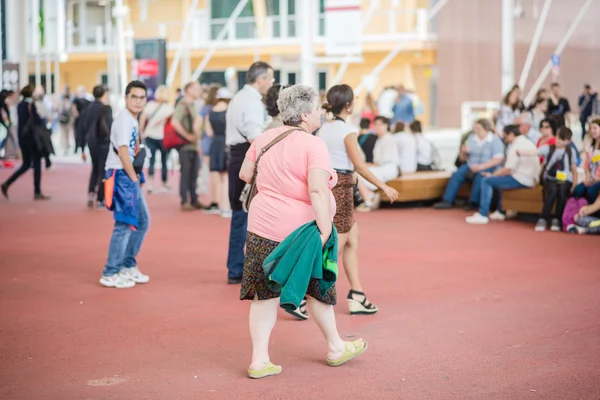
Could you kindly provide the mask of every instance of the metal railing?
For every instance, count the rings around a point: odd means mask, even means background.
[[[426,9],[380,9],[375,11],[363,35],[364,43],[396,42],[403,40],[435,40],[435,34],[430,33]],[[253,45],[299,44],[299,21],[297,15],[289,15],[283,18],[279,15],[265,17],[264,25],[264,38],[259,38],[255,17],[240,17],[227,33],[223,42],[224,47],[232,48]],[[114,31],[107,25],[87,26],[83,29],[68,21],[66,25],[66,50],[72,53],[111,51],[114,47]],[[162,37],[167,39],[168,47],[172,49],[178,48],[184,21],[146,22],[129,26],[127,38],[133,37],[140,38]],[[198,10],[189,47],[194,50],[208,48],[211,41],[215,39],[226,23],[227,19],[210,19],[206,10]],[[316,43],[325,43],[325,14],[319,14]],[[408,34],[416,29],[417,34]]]

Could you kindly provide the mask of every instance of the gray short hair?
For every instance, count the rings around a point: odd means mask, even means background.
[[[309,86],[303,85],[295,85],[281,91],[277,103],[283,123],[289,126],[299,126],[302,121],[301,114],[309,114],[317,107],[318,95],[315,89]]]
[[[267,63],[262,61],[257,61],[251,65],[248,71],[246,76],[247,80],[247,83],[252,84],[256,82],[258,78],[262,76],[267,74],[270,69],[274,69]]]

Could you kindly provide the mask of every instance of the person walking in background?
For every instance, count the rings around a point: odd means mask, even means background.
[[[136,258],[141,248],[150,223],[150,216],[141,186],[144,182],[144,176],[142,170],[143,164],[136,170],[134,166],[134,161],[140,148],[140,138],[138,117],[144,108],[147,97],[147,90],[145,85],[138,81],[131,81],[125,89],[125,101],[126,109],[119,113],[112,126],[110,137],[110,149],[106,162],[106,205],[113,213],[115,222],[109,246],[107,261],[99,283],[105,287],[120,288],[132,288],[138,283],[149,283],[149,276],[141,273],[137,265]]]
[[[0,135],[1,139],[0,146],[0,153],[4,150],[0,158],[4,161],[2,163],[5,167],[13,164],[5,160],[7,157],[6,145],[10,139],[13,149],[18,150],[17,142],[12,132],[14,125],[11,114],[13,105],[17,104],[18,98],[15,92],[11,90],[2,90],[0,93],[0,130],[2,130],[6,133],[4,135]]]
[[[213,84],[203,90],[206,94],[204,99],[204,103],[199,112],[202,123],[200,146],[202,156],[201,159],[202,165],[200,170],[199,185],[199,191],[204,194],[212,194],[213,192],[211,184],[213,179],[210,176],[210,151],[213,138],[207,135],[206,118],[210,111],[217,101],[217,93],[220,88],[220,84]],[[219,199],[211,198],[211,203],[217,203]]]
[[[41,165],[41,160],[44,156],[38,148],[35,137],[34,129],[46,129],[38,113],[33,100],[34,86],[30,84],[21,89],[21,95],[23,99],[17,107],[18,119],[18,134],[19,144],[22,154],[22,166],[10,176],[1,186],[1,190],[4,196],[8,199],[8,189],[14,182],[30,168],[33,167],[34,171],[34,200],[47,200],[51,198],[44,195],[41,190],[41,178],[42,174]]]
[[[70,88],[66,85],[65,91],[60,97],[57,108],[58,108],[58,119],[63,153],[65,156],[69,154],[71,148],[74,144],[74,128],[72,108],[73,104],[71,100]]]
[[[333,86],[327,93],[327,111],[332,113],[334,117],[332,121],[324,123],[319,132],[319,136],[327,145],[338,180],[337,184],[332,190],[337,206],[337,211],[334,218],[334,223],[339,235],[339,251],[342,256],[344,267],[351,289],[347,296],[349,307],[351,314],[375,314],[379,309],[368,300],[359,277],[359,267],[358,252],[359,238],[358,225],[354,218],[354,201],[353,188],[356,180],[354,171],[381,190],[393,203],[398,197],[398,192],[376,177],[364,161],[358,142],[358,135],[345,120],[353,113],[355,97],[351,87],[345,84]]]
[[[398,85],[397,89],[396,87],[397,95],[396,100],[392,108],[393,117],[390,125],[395,126],[396,122],[401,121],[407,124],[411,123],[415,118],[415,113],[413,101],[409,95],[406,92],[403,85]]]
[[[184,86],[184,97],[177,103],[171,120],[171,124],[178,134],[188,142],[179,149],[179,158],[181,166],[180,173],[180,186],[181,208],[184,211],[190,211],[204,208],[199,202],[196,191],[198,174],[200,166],[198,152],[199,148],[198,144],[202,120],[198,116],[194,104],[200,97],[200,86],[198,82],[190,82]]]
[[[239,199],[246,183],[239,178],[240,169],[252,142],[263,132],[267,122],[267,115],[263,97],[274,83],[274,70],[269,64],[260,61],[252,64],[247,73],[247,84],[234,96],[229,105],[226,115],[226,143],[230,150],[230,157],[228,169],[229,181],[229,197],[232,213],[227,263],[229,284],[237,284],[241,282],[244,263],[244,248],[246,241],[246,234],[248,217]]]
[[[210,213],[219,213],[225,218],[231,217],[231,210],[229,205],[228,190],[227,161],[227,154],[225,133],[226,131],[226,112],[232,96],[227,88],[219,88],[215,96],[214,104],[205,119],[206,135],[211,138],[210,155],[210,186],[212,203],[206,211]]]
[[[161,158],[161,179],[163,191],[167,192],[171,190],[167,184],[168,176],[167,163],[169,152],[164,148],[163,141],[165,124],[168,118],[172,116],[174,110],[173,106],[169,103],[168,88],[161,84],[155,91],[155,99],[147,104],[142,113],[140,119],[140,123],[143,139],[150,152],[148,174],[151,181],[146,185],[148,193],[152,193],[154,188],[159,186],[154,179],[154,174],[157,152],[160,152]]]
[[[78,138],[79,141],[78,146],[82,148],[81,158],[85,161],[87,157],[84,149],[87,144],[91,158],[92,166],[88,189],[88,207],[93,208],[95,202],[97,207],[104,207],[104,188],[103,181],[105,169],[105,164],[110,148],[110,132],[113,119],[112,113],[112,109],[109,104],[109,91],[103,86],[99,85],[93,88],[93,95],[95,100],[89,106],[85,108],[79,119],[79,125],[82,137]]]

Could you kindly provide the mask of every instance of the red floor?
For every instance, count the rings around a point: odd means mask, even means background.
[[[142,270],[152,276],[149,284],[128,290],[105,289],[98,284],[111,230],[112,216],[105,211],[85,209],[86,168],[62,165],[44,175],[43,190],[54,198],[47,203],[32,202],[32,172],[11,187],[10,201],[0,200],[0,399],[326,399],[600,399],[600,271],[596,259],[599,239],[551,233],[537,234],[529,223],[507,222],[483,226],[466,226],[463,211],[436,212],[430,209],[391,209],[360,215],[362,276],[369,296],[382,310],[375,316],[349,317],[344,298],[348,288],[344,275],[339,283],[340,303],[336,308],[340,332],[347,338],[365,337],[371,345],[366,355],[336,370],[325,365],[325,344],[313,321],[297,322],[282,312],[272,338],[272,360],[283,365],[284,374],[257,382],[244,377],[251,353],[247,322],[248,303],[238,301],[239,287],[225,285],[228,220],[200,213],[182,214],[175,194],[148,195],[152,218],[151,229],[139,259]],[[9,171],[0,170],[2,181]]]

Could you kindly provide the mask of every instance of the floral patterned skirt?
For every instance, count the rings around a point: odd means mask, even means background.
[[[241,285],[240,300],[253,300],[256,294],[258,300],[265,300],[274,298],[278,298],[280,294],[270,290],[267,285],[263,267],[263,263],[279,243],[259,236],[251,232],[247,232],[246,253],[242,281]],[[308,286],[306,294],[314,298],[323,303],[332,305],[336,305],[336,290],[334,285],[322,296],[319,291],[319,284],[317,279],[311,279]]]

